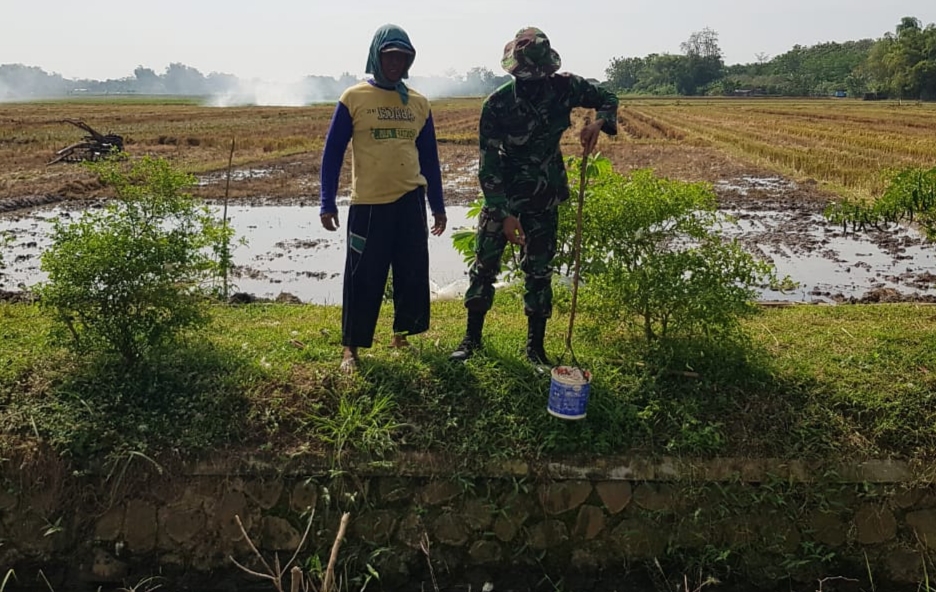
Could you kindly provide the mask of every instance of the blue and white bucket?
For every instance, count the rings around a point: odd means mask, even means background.
[[[548,404],[547,410],[549,414],[562,419],[571,420],[585,419],[590,390],[591,373],[586,370],[568,366],[557,366],[551,370],[551,380]]]

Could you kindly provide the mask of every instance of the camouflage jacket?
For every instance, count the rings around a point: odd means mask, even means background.
[[[596,108],[596,117],[604,120],[602,131],[612,136],[617,133],[617,97],[611,92],[589,82],[580,76],[560,72],[533,86],[523,82],[518,90],[516,81],[512,80],[493,92],[483,103],[479,133],[480,150],[479,179],[486,205],[496,217],[501,218],[508,213],[539,211],[554,207],[569,198],[568,180],[560,147],[561,135],[571,126],[570,115],[574,107]]]

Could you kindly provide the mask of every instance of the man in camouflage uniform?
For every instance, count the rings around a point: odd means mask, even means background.
[[[573,107],[596,108],[595,122],[584,127],[579,136],[586,153],[596,146],[600,130],[615,136],[618,100],[614,94],[570,73],[559,73],[560,58],[543,32],[535,28],[524,28],[505,47],[502,66],[514,78],[489,95],[483,104],[479,130],[480,150],[479,179],[484,195],[484,206],[479,216],[475,258],[470,270],[470,285],[464,298],[468,316],[466,336],[451,356],[455,360],[466,360],[480,347],[484,319],[493,302],[495,280],[500,271],[501,257],[508,241],[521,246],[521,267],[525,277],[524,309],[528,319],[527,358],[535,364],[549,364],[543,345],[546,323],[552,312],[551,264],[556,252],[558,216],[557,206],[571,196],[559,143],[562,135],[571,125],[570,116]]]

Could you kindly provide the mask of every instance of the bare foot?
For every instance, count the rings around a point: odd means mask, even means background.
[[[343,354],[343,358],[339,368],[344,374],[351,375],[357,371],[359,361],[357,353],[357,348],[345,347]]]
[[[393,334],[390,345],[391,348],[397,348],[399,349],[408,348],[412,345],[408,342],[405,334]]]

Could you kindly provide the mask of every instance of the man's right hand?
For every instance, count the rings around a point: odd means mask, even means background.
[[[340,226],[337,213],[325,213],[320,216],[321,223],[324,228],[329,231],[334,231]]]
[[[592,153],[597,145],[601,130],[604,124],[603,119],[598,119],[590,124],[586,118],[586,124],[580,132],[580,141],[583,148],[584,154],[588,155]]]
[[[525,245],[525,236],[518,218],[514,216],[508,215],[503,220],[503,232],[508,241],[514,244],[521,246]]]

